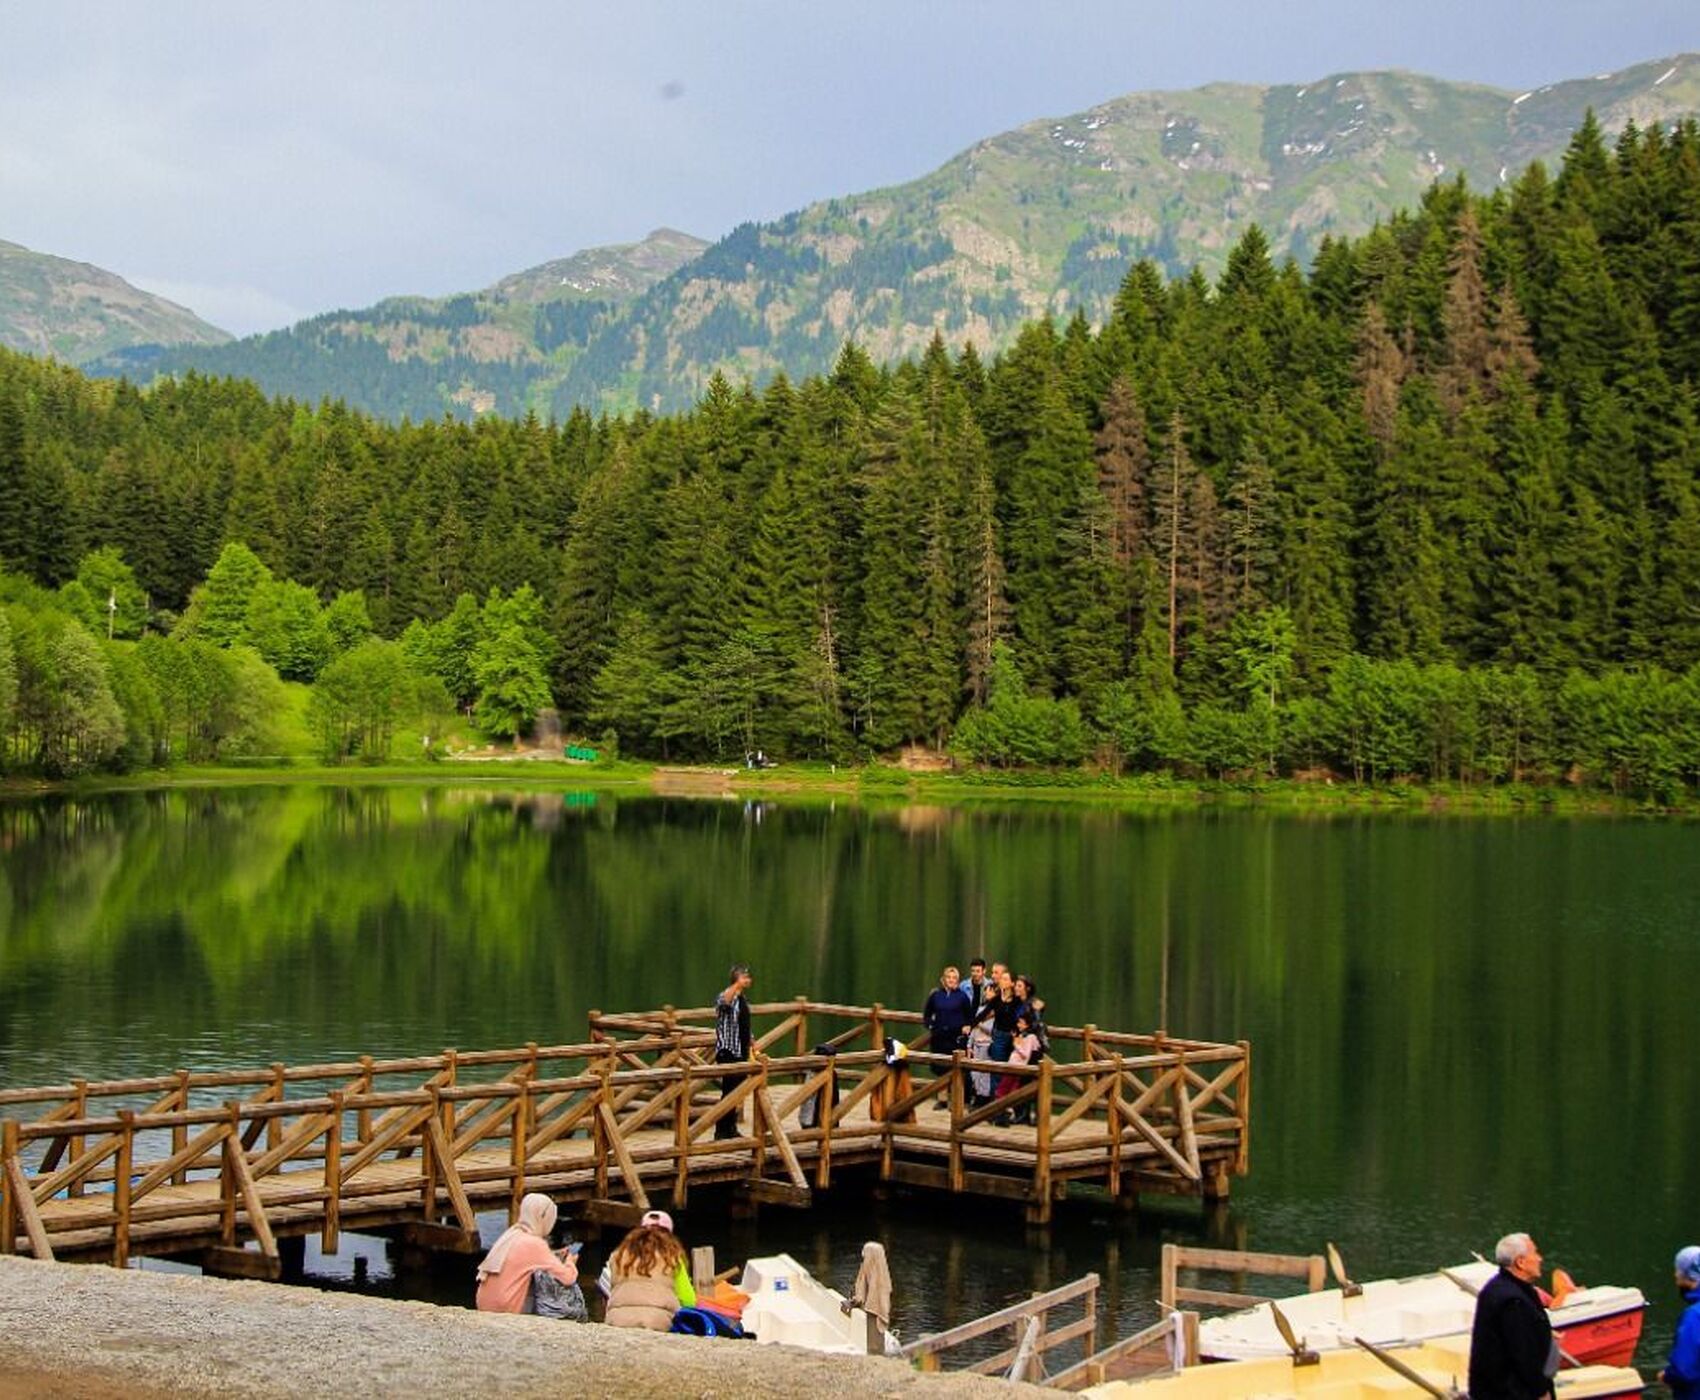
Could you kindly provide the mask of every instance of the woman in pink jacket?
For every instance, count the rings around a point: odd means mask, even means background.
[[[578,1281],[576,1263],[569,1250],[553,1251],[548,1242],[557,1218],[557,1206],[548,1196],[532,1192],[522,1198],[518,1222],[500,1236],[478,1267],[476,1307],[481,1311],[525,1313],[534,1270],[543,1269],[567,1286]]]

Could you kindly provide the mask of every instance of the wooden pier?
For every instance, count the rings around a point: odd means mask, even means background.
[[[524,1193],[541,1190],[588,1220],[624,1225],[657,1200],[680,1210],[696,1187],[730,1183],[743,1199],[806,1207],[817,1193],[857,1179],[1021,1203],[1031,1223],[1044,1224],[1071,1189],[1089,1188],[1131,1207],[1143,1191],[1221,1198],[1249,1163],[1250,1046],[1051,1026],[1052,1055],[1035,1066],[986,1065],[1023,1081],[1014,1095],[979,1110],[967,1107],[966,1057],[929,1055],[916,1012],[796,1001],[755,1004],[756,1056],[745,1063],[713,1064],[712,1008],[592,1015],[585,1043],[231,1071],[187,1072],[110,1082],[0,1089],[0,1252],[125,1264],[135,1254],[190,1258],[213,1272],[274,1278],[281,1273],[281,1242],[313,1234],[332,1252],[342,1230],[396,1234],[425,1248],[477,1251],[476,1211],[503,1210],[512,1218]],[[1000,1112],[1031,1104],[1033,1126],[997,1126]],[[893,1065],[879,1047],[893,1035],[913,1048]],[[713,1135],[723,1121],[737,1123],[736,1139]]]

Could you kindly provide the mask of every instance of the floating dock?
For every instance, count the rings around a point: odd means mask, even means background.
[[[1250,1046],[1082,1028],[1049,1027],[1052,1055],[1034,1066],[986,1065],[1021,1081],[1014,1094],[977,1110],[968,1106],[966,1057],[929,1055],[918,1013],[797,1000],[754,1005],[755,1057],[732,1065],[713,1063],[713,1008],[590,1014],[586,1043],[221,1071],[0,1090],[0,1252],[125,1264],[135,1255],[187,1258],[218,1274],[279,1277],[283,1245],[310,1234],[333,1252],[342,1230],[396,1234],[421,1247],[477,1252],[477,1211],[505,1210],[512,1219],[525,1192],[543,1191],[586,1220],[625,1225],[657,1201],[682,1209],[696,1187],[730,1183],[744,1200],[807,1207],[817,1193],[863,1181],[1020,1203],[1030,1223],[1043,1226],[1072,1189],[1088,1189],[1132,1209],[1146,1191],[1220,1199],[1249,1167]],[[997,1115],[1031,1104],[1033,1125],[997,1126]],[[909,1056],[890,1064],[880,1047],[892,1035],[911,1044]],[[714,1135],[729,1120],[736,1138]]]

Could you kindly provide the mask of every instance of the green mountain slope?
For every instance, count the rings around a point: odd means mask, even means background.
[[[213,348],[146,347],[112,354],[88,366],[95,373],[123,373],[139,379],[187,370],[253,379],[270,392],[309,401],[336,397],[384,417],[422,421],[448,412],[466,418],[493,411],[515,416],[534,406],[547,411],[555,388],[587,342],[636,297],[709,247],[704,240],[664,228],[637,243],[591,249],[508,276],[484,291],[442,298],[396,297],[362,310],[329,312],[288,328]]]
[[[1432,185],[1462,174],[1479,190],[1513,178],[1532,160],[1556,158],[1591,107],[1609,133],[1700,113],[1700,55],[1683,55],[1521,93],[1397,72],[1350,73],[1290,86],[1211,85],[1191,91],[1134,93],[1066,117],[1041,120],[981,142],[915,182],[817,203],[769,224],[746,224],[711,246],[665,232],[623,249],[597,250],[509,277],[484,293],[436,303],[404,298],[227,347],[116,363],[135,372],[192,367],[251,376],[269,390],[310,398],[330,393],[386,416],[573,408],[676,408],[695,400],[716,370],[758,379],[781,369],[795,376],[827,367],[850,337],[881,362],[919,352],[934,333],[996,351],[1028,316],[1081,310],[1098,320],[1134,258],[1151,257],[1173,275],[1196,265],[1213,276],[1248,223],[1260,223],[1276,251],[1306,261],[1324,237],[1361,234]]]
[[[189,344],[210,347],[231,340],[229,334],[204,322],[184,307],[138,289],[112,273],[91,265],[36,252],[0,239],[0,346],[33,354],[52,355],[72,363],[82,363],[122,348],[144,344]]]
[[[826,368],[846,337],[854,337],[878,362],[919,352],[937,330],[951,342],[998,348],[1024,318],[1043,312],[1101,314],[1133,258],[1150,256],[1175,275],[1195,264],[1213,275],[1249,222],[1262,224],[1276,250],[1305,260],[1325,235],[1359,235],[1397,208],[1411,206],[1430,184],[1462,174],[1479,190],[1514,177],[1530,160],[1557,157],[1591,106],[1609,132],[1700,112],[1700,56],[1689,55],[1521,94],[1396,72],[1335,75],[1310,84],[1268,87],[1216,84],[1190,92],[1133,94],[1068,117],[1038,121],[980,143],[917,182],[816,204],[772,224],[744,226],[641,299],[590,343],[564,385],[560,402],[621,403],[623,395],[670,408],[693,399],[715,369],[756,375],[781,368],[792,374]]]

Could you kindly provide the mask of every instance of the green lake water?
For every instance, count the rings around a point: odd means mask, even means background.
[[[841,1287],[852,1277],[861,1239],[882,1237],[893,1259],[899,1327],[910,1337],[1096,1269],[1107,1277],[1109,1310],[1130,1326],[1153,1319],[1158,1246],[1169,1239],[1304,1253],[1336,1240],[1357,1278],[1414,1272],[1461,1260],[1521,1227],[1581,1280],[1638,1284],[1652,1300],[1641,1363],[1656,1366],[1674,1323],[1670,1254],[1700,1236],[1688,1178],[1700,1135],[1691,1046],[1700,973],[1700,824],[1629,821],[1107,810],[1022,804],[953,808],[699,801],[405,785],[184,790],[0,802],[0,1085],[583,1038],[586,1010],[706,1004],[734,957],[754,963],[757,996],[919,1006],[941,964],[985,952],[1037,977],[1052,1020],[1254,1043],[1252,1171],[1225,1208],[1156,1204],[1131,1221],[1078,1204],[1047,1234],[1027,1232],[1016,1209],[897,1197],[873,1209],[856,1193],[804,1215],[767,1206],[753,1227],[698,1207],[679,1222],[690,1243],[715,1243],[724,1262],[784,1247]],[[465,1302],[472,1288],[459,1263],[397,1277],[379,1241],[356,1242],[308,1267],[333,1285],[357,1272],[375,1289]]]

